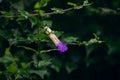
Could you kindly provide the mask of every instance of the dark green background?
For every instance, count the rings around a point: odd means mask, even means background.
[[[59,38],[63,40],[67,38],[65,37],[69,37],[73,36],[76,37],[80,41],[87,41],[94,37],[92,33],[96,33],[100,38],[104,42],[100,44],[93,44],[88,46],[82,45],[81,46],[77,45],[73,45],[68,43],[67,45],[69,49],[68,51],[61,55],[56,51],[51,52],[42,54],[42,55],[37,56],[37,60],[47,59],[48,58],[52,60],[52,64],[47,66],[47,70],[50,72],[50,76],[46,76],[45,75],[43,79],[37,75],[35,74],[31,74],[27,75],[33,78],[30,79],[34,80],[120,80],[120,35],[120,0],[89,0],[90,3],[94,3],[92,5],[81,8],[83,9],[69,11],[63,14],[59,14],[51,15],[50,17],[46,18],[42,18],[42,20],[47,20],[52,21],[52,29],[57,31],[61,31],[63,32],[61,36]],[[32,35],[33,29],[36,29],[36,25],[32,28],[27,26],[30,26],[30,21],[26,20],[21,21],[22,26],[20,25],[16,22],[16,18],[11,19],[0,17],[0,59],[1,57],[1,60],[5,53],[5,49],[10,46],[9,40],[12,36],[15,33],[10,30],[15,29],[17,29],[20,33],[19,37],[20,36],[24,38],[26,38],[27,34],[31,33]],[[28,42],[20,42],[12,45],[10,51],[14,59],[16,56],[19,60],[15,63],[17,63],[19,69],[22,69],[21,68],[20,64],[23,62],[28,63],[32,60],[33,52],[28,50],[24,50],[23,48],[19,48],[16,46],[28,46],[32,48],[37,49],[37,45],[35,41],[30,43]],[[67,2],[72,2],[78,4],[78,5],[83,3],[83,0],[51,0],[45,8],[41,8],[47,12],[51,12],[50,8],[56,7],[59,8],[66,9],[73,6],[67,5]],[[17,0],[2,0],[2,2],[0,2],[0,11],[7,11],[7,12],[11,11],[11,5],[16,3],[19,1]],[[23,0],[24,6],[24,10],[29,11],[27,12],[32,13],[34,9],[33,8],[34,5],[37,0]],[[3,80],[7,80],[6,73],[8,72],[5,72],[7,68],[10,64],[12,62],[5,63],[1,61],[0,62],[0,71],[5,73],[0,75],[0,79]],[[39,45],[41,49],[50,49],[52,48],[49,43],[45,42],[41,42],[40,45]],[[15,77],[16,73],[7,73],[13,78],[10,80],[14,80],[14,75]],[[30,64],[29,70],[36,69],[31,65]],[[28,78],[23,78],[19,80],[31,80]],[[58,66],[55,68],[51,67],[51,65],[56,65]],[[14,8],[12,11],[16,14],[14,10]],[[58,68],[59,72],[55,69]],[[18,0],[21,2],[22,2],[22,0]],[[43,70],[45,69],[40,69]]]

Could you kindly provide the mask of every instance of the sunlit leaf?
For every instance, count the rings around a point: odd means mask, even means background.
[[[7,72],[14,73],[16,73],[18,70],[18,68],[16,64],[13,63],[11,64],[10,65],[7,69]]]
[[[5,55],[11,55],[10,48],[6,48],[5,53]]]
[[[48,6],[47,5],[49,1],[50,0],[41,0],[37,2],[36,2],[34,6],[34,9],[40,9],[42,7]]]
[[[34,6],[35,9],[37,9],[41,8],[41,6],[39,2],[36,2],[36,4]]]
[[[61,11],[64,9],[58,8],[51,8],[51,10],[52,10],[56,13],[63,14],[65,12]]]
[[[77,6],[77,4],[70,2],[67,3],[67,4],[72,6],[75,7]]]

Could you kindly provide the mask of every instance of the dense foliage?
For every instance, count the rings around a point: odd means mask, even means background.
[[[119,38],[120,31],[119,24],[120,18],[120,0],[62,0],[0,0],[0,80],[105,80],[103,79],[110,80],[120,80],[120,62],[119,64],[120,56],[120,36]],[[46,30],[43,28],[47,26],[51,28],[53,33],[64,43],[67,45],[68,49],[67,51],[61,54],[58,51],[55,45],[49,38],[48,34],[46,34]]]

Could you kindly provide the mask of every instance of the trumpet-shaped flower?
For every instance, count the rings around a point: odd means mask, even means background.
[[[58,39],[56,35],[52,33],[52,31],[49,27],[45,27],[46,31],[46,32],[48,35],[50,39],[51,39],[58,49],[58,50],[61,54],[69,49],[68,48],[68,47]]]
[[[68,50],[68,47],[63,43],[61,42],[57,44],[57,47],[60,53],[62,53]]]

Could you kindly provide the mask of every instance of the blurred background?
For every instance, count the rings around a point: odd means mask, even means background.
[[[83,7],[79,9],[74,9],[67,11],[62,14],[57,14],[41,16],[32,16],[29,14],[35,14],[35,11],[39,11],[39,14],[43,14],[53,12],[51,9],[52,8],[59,10],[62,9],[68,9],[75,6],[73,5],[83,5],[85,0],[0,0],[0,80],[120,80],[120,36],[119,38],[120,30],[120,0],[90,0],[88,1],[91,5]],[[41,25],[47,25],[51,27],[51,29],[55,31],[55,33],[59,38],[62,41],[69,47],[68,51],[61,55],[57,51],[53,51],[50,49],[53,49],[56,47],[54,45],[44,32]],[[100,43],[96,43],[88,45],[84,44],[80,45],[79,42],[87,42],[95,37],[93,33],[99,36],[100,40],[104,42]],[[72,5],[68,5],[69,2]],[[47,51],[49,49],[52,51]]]

